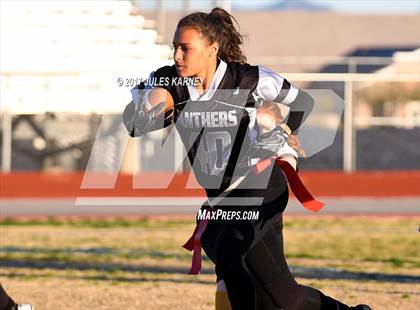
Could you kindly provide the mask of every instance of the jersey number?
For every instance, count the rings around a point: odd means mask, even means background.
[[[201,169],[204,173],[212,175],[217,175],[224,170],[227,164],[228,158],[231,152],[227,152],[227,148],[231,143],[231,138],[229,133],[225,131],[211,132],[210,131],[205,133],[200,142],[197,152],[196,157],[200,163]],[[198,136],[198,133],[195,133],[190,136],[190,145],[192,145]]]

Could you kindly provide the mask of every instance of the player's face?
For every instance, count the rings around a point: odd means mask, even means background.
[[[212,50],[212,46],[210,46],[206,38],[195,29],[191,27],[181,27],[176,30],[173,41],[174,51],[174,59],[178,74],[182,77],[196,76],[207,68],[212,61],[215,61],[216,56]]]

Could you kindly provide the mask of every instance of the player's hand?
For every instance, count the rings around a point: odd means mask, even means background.
[[[299,153],[302,157],[306,159],[307,157],[305,152],[297,136],[298,135],[292,134],[288,136],[288,141],[287,141],[290,146]]]
[[[278,126],[273,129],[264,133],[259,135],[256,140],[255,147],[264,151],[269,154],[274,155],[278,154],[288,140],[288,134],[282,127]]]

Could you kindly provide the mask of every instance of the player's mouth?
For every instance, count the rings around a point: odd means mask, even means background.
[[[183,76],[184,75],[185,75],[187,68],[184,66],[176,65],[176,69],[179,75]]]

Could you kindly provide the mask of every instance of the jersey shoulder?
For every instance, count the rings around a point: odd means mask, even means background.
[[[154,74],[155,77],[177,77],[178,75],[175,65],[170,66],[166,65],[168,66],[164,66],[156,70]]]
[[[240,74],[245,75],[254,75],[258,76],[258,72],[259,72],[258,66],[249,64],[247,63],[232,62],[228,62],[228,68]]]
[[[247,63],[229,62],[227,67],[228,69],[227,71],[228,79],[232,84],[233,87],[239,87],[242,89],[250,89],[251,93],[254,91],[258,84],[259,75],[259,71],[258,66],[251,65]]]

